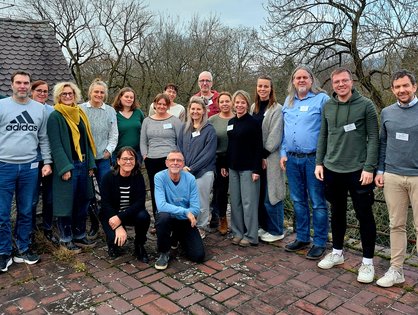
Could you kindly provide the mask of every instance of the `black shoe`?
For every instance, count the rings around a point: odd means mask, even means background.
[[[121,252],[119,248],[116,246],[111,246],[109,247],[108,248],[108,254],[111,260],[115,259],[121,256]]]
[[[68,250],[75,254],[79,253],[83,250],[81,248],[76,245],[71,241],[67,242],[60,242],[61,247],[62,246]]]
[[[87,239],[87,237],[85,237],[81,239],[75,239],[73,240],[74,244],[80,247],[89,248],[93,248],[96,244],[96,242],[92,240]]]
[[[318,246],[313,245],[309,251],[308,252],[306,256],[307,259],[316,260],[320,259],[323,255],[326,249],[326,247]]]
[[[46,239],[54,245],[59,245],[59,239],[54,235],[52,230],[44,230],[43,232]]]
[[[217,229],[219,225],[219,216],[216,215],[212,215],[209,225],[209,227],[213,229]]]
[[[296,240],[294,242],[290,243],[285,246],[285,251],[290,252],[294,252],[299,250],[304,249],[309,245],[310,245],[310,242],[303,242]]]
[[[169,252],[165,253],[161,253],[159,257],[155,263],[155,268],[158,270],[165,270],[167,268],[169,260]]]
[[[144,263],[148,263],[149,261],[148,255],[145,249],[144,245],[137,245],[135,249],[135,254],[138,260],[144,262]]]
[[[40,260],[40,256],[30,250],[26,250],[25,252],[21,253],[16,253],[13,258],[13,261],[16,263],[25,263],[31,265],[36,263]]]
[[[90,230],[87,234],[87,239],[91,240],[95,240],[96,239],[98,235],[99,227],[97,226],[92,226]]]
[[[0,255],[0,268],[1,272],[7,272],[9,266],[12,264],[13,260],[11,256],[9,255]]]

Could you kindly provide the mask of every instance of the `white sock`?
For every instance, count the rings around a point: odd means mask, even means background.
[[[367,258],[363,257],[362,259],[362,263],[366,265],[373,265],[373,258]]]
[[[339,254],[337,255],[342,256],[342,252],[344,252],[342,250],[338,250],[333,248],[333,249],[332,253],[335,254]]]

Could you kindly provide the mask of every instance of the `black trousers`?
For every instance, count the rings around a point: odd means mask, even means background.
[[[197,227],[191,227],[190,220],[180,220],[172,217],[169,213],[159,212],[157,215],[156,227],[157,233],[157,241],[158,251],[164,253],[169,252],[171,245],[171,237],[174,237],[180,244],[185,251],[187,258],[194,262],[201,262],[204,260],[205,254],[204,246]]]
[[[217,158],[216,165],[216,170],[214,182],[213,187],[213,211],[212,215],[219,217],[225,217],[226,215],[228,200],[229,176],[225,177],[221,176],[221,162]]]
[[[146,235],[150,225],[150,216],[146,210],[141,210],[134,215],[126,218],[122,223],[123,226],[135,226],[135,247],[139,245],[144,245],[147,239]],[[110,218],[100,213],[99,215],[103,229],[105,233],[108,247],[115,246],[114,242],[115,238],[115,233],[110,226],[108,222]]]
[[[359,181],[362,170],[348,173],[337,173],[324,168],[324,173],[325,193],[326,199],[331,203],[331,223],[333,242],[333,248],[338,249],[343,249],[343,243],[347,224],[346,219],[348,191],[352,200],[354,210],[360,226],[360,234],[363,250],[363,257],[368,258],[373,258],[376,238],[376,226],[372,210],[372,206],[374,201],[374,184],[371,184],[362,186]]]
[[[154,178],[155,174],[162,170],[166,169],[165,161],[166,159],[165,157],[163,158],[155,158],[157,159],[150,158],[146,158],[144,162],[145,162],[145,166],[146,168],[149,181],[151,195],[152,207],[154,218],[156,218],[157,206],[156,208],[155,196],[154,187],[155,189]]]

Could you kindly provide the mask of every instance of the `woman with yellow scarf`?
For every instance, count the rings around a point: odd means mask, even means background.
[[[77,253],[81,251],[81,247],[93,247],[96,243],[86,238],[86,222],[89,203],[94,194],[92,176],[95,165],[95,146],[91,131],[90,124],[85,113],[77,104],[81,97],[80,89],[72,82],[57,83],[54,89],[55,110],[49,117],[47,127],[53,159],[53,213],[57,217],[60,240],[60,244],[72,252]]]

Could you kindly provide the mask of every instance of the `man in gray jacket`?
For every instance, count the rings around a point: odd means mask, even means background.
[[[37,149],[39,145],[44,163],[42,170],[42,177],[51,174],[51,154],[46,129],[48,114],[45,106],[29,98],[31,83],[31,77],[29,73],[22,71],[16,71],[11,78],[11,86],[13,93],[12,97],[0,100],[0,213],[0,270],[5,273],[12,262],[11,208],[13,195],[16,194],[16,206],[17,212],[14,238],[15,238],[16,251],[13,256],[13,262],[20,263],[34,264],[39,260],[39,256],[31,251],[29,247],[32,228],[32,204],[37,183],[38,172]]]

